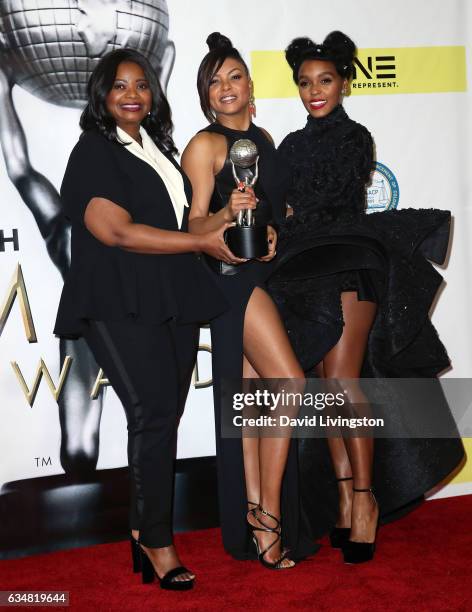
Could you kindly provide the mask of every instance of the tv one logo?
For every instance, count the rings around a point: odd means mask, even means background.
[[[370,55],[360,59],[359,57],[355,58],[354,63],[353,79],[351,86],[354,89],[374,88],[385,87],[399,87],[396,81],[397,75],[397,61],[395,55]]]

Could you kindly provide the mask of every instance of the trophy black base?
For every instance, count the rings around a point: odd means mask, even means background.
[[[253,227],[255,226],[236,226],[228,229],[226,233],[226,242],[232,253],[238,257],[246,259],[252,259],[262,257],[268,254],[267,231],[267,226]]]

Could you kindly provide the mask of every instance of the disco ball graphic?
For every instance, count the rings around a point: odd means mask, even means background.
[[[0,0],[0,52],[7,55],[6,60],[13,70],[15,83],[42,99],[62,106],[81,107],[86,103],[86,85],[91,72],[104,54],[117,48],[130,47],[146,55],[157,70],[167,42],[169,19],[166,0]]]

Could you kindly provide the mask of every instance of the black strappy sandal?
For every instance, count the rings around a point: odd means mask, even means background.
[[[295,564],[291,566],[283,566],[282,563],[287,557],[289,551],[285,549],[278,561],[270,562],[265,560],[264,555],[276,544],[281,540],[281,527],[280,520],[265,510],[259,505],[254,509],[249,511],[248,514],[251,514],[262,527],[253,526],[247,518],[247,521],[253,536],[253,541],[255,545],[258,559],[265,568],[273,570],[290,569],[295,566]],[[256,531],[266,532],[276,534],[275,540],[265,549],[262,552],[255,534]],[[257,515],[257,511],[270,518],[276,523],[275,527],[270,527],[263,522]]]
[[[178,591],[185,591],[193,588],[195,579],[180,581],[173,580],[178,576],[187,573],[193,573],[183,566],[179,566],[170,570],[161,578],[157,574],[151,561],[142,548],[140,546],[141,554],[141,562],[142,580],[143,584],[148,584],[153,582],[156,577],[162,589]]]
[[[332,548],[338,549],[342,549],[345,545],[349,539],[350,533],[351,528],[338,527],[334,527],[329,534],[330,543]],[[336,478],[336,482],[348,481],[353,480],[353,476],[350,477]]]
[[[344,563],[353,564],[366,562],[372,560],[374,556],[376,545],[376,537],[372,543],[366,542],[356,542],[349,539],[347,541],[343,548]],[[373,487],[362,489],[353,488],[353,491],[359,493],[365,493],[366,492],[371,494],[376,505],[378,505],[374,493]],[[377,519],[376,534],[378,529],[378,517]]]

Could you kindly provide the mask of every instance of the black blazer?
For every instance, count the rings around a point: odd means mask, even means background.
[[[179,231],[173,206],[162,179],[150,165],[138,158],[117,142],[111,142],[96,131],[87,131],[81,137],[71,153],[61,188],[61,195],[65,215],[71,223],[71,266],[64,285],[54,331],[59,336],[76,338],[82,335],[85,320],[114,320],[132,316],[144,322],[158,323],[174,317],[182,323],[207,321],[223,311],[227,305],[210,275],[195,254],[153,255],[132,253],[117,247],[109,247],[97,240],[84,225],[84,213],[92,197],[101,197],[112,201],[129,212],[134,222],[168,230]],[[191,184],[173,158],[167,156],[182,174],[187,201],[191,202]],[[188,208],[185,208],[181,231],[188,231]]]

